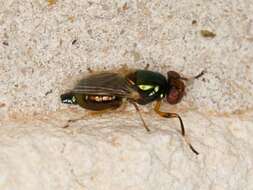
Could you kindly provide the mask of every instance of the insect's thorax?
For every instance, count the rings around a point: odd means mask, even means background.
[[[168,84],[166,79],[163,75],[159,73],[146,70],[136,70],[135,72],[130,74],[127,76],[127,80],[132,84],[132,88],[133,88],[138,92],[140,96],[138,100],[134,100],[139,104],[143,104],[142,105],[150,103],[150,102],[164,98],[166,94]]]

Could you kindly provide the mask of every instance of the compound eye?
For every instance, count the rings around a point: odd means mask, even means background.
[[[179,93],[178,90],[176,88],[172,88],[169,93],[168,92],[167,99],[168,103],[173,104],[179,103],[178,102]]]
[[[169,93],[167,95],[166,100],[167,98],[168,103],[172,104],[176,104],[180,102],[184,94],[184,91],[180,90],[182,89],[178,89],[174,87],[169,91]]]
[[[168,71],[167,73],[168,79],[172,79],[170,78],[175,79],[180,79],[180,76],[177,72],[173,71]]]

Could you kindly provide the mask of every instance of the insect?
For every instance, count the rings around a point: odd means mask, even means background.
[[[104,72],[90,75],[79,81],[75,87],[70,91],[61,95],[61,99],[62,103],[71,104],[76,104],[86,109],[97,111],[110,110],[118,108],[122,105],[124,100],[126,100],[132,104],[133,104],[141,119],[146,130],[150,131],[143,118],[139,109],[138,105],[144,105],[156,101],[156,104],[154,110],[161,116],[167,118],[178,118],[180,123],[181,133],[191,150],[197,155],[199,154],[193,147],[186,138],[184,126],[182,119],[177,113],[173,113],[163,112],[160,110],[161,100],[165,98],[169,104],[176,104],[180,102],[185,93],[185,81],[200,78],[204,73],[204,71],[192,78],[187,78],[180,76],[177,72],[173,71],[167,72],[167,78],[160,73],[147,70],[146,68],[142,70],[126,70],[118,72]]]

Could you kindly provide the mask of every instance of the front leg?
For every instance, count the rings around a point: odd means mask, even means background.
[[[194,149],[193,147],[187,138],[186,139],[184,125],[182,120],[180,116],[176,113],[172,113],[164,112],[160,111],[160,107],[161,103],[162,102],[158,101],[157,102],[154,109],[156,113],[157,113],[161,116],[167,118],[178,118],[180,122],[181,132],[182,135],[186,142],[189,146],[192,151],[197,155],[200,154],[196,151],[195,147]]]

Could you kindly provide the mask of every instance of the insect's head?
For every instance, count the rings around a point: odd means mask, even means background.
[[[182,79],[182,78],[177,72],[173,71],[169,71],[167,74],[168,78],[168,86],[169,86],[166,98],[168,102],[168,103],[172,104],[176,104],[180,102],[182,98],[185,94],[185,85]]]
[[[67,104],[77,104],[77,100],[74,94],[70,92],[68,93],[63,94],[59,97],[61,98],[61,102]]]

